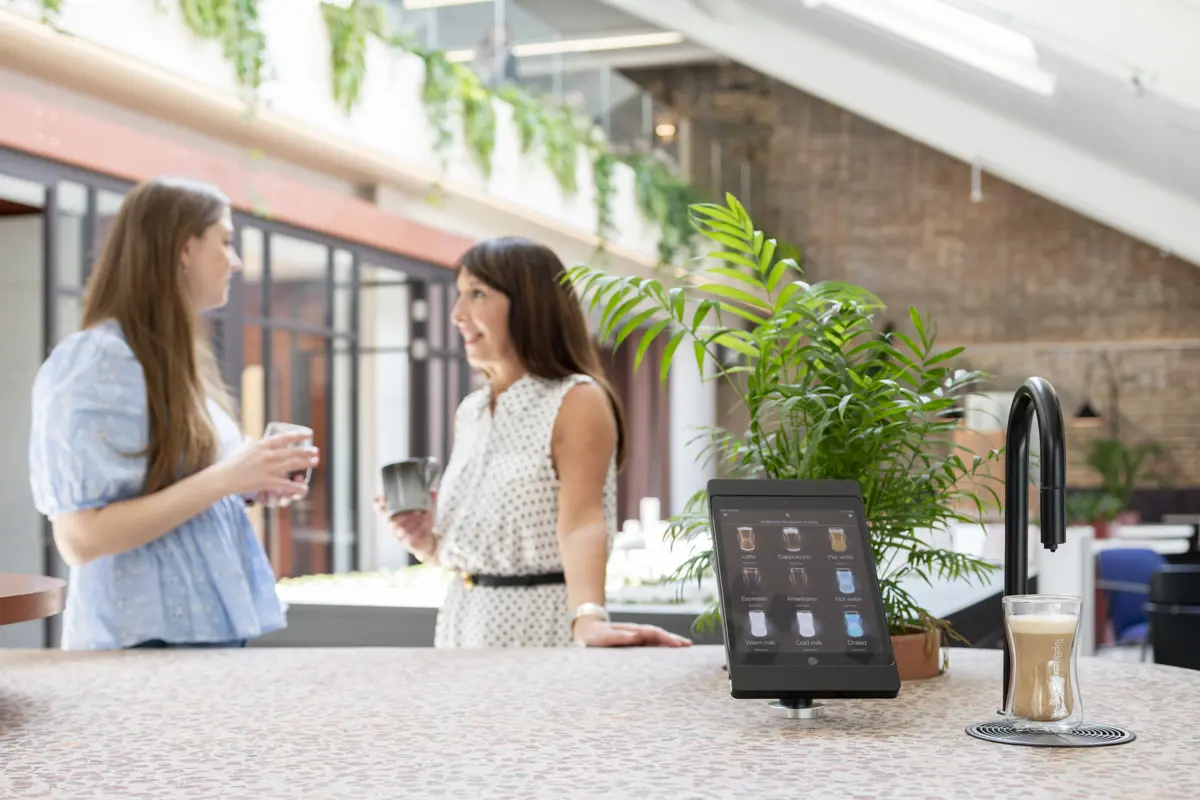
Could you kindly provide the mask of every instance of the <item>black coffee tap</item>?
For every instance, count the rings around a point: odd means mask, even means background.
[[[1026,594],[1028,590],[1028,531],[1029,437],[1032,419],[1036,414],[1040,436],[1040,528],[1042,546],[1052,552],[1065,541],[1065,431],[1060,401],[1052,385],[1040,377],[1030,377],[1016,392],[1010,410],[1006,437],[1005,500],[1004,596]],[[1005,635],[1003,668],[1002,707],[1007,700],[1011,663],[1008,641]]]

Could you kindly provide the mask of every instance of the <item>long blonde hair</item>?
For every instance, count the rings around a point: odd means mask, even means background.
[[[82,324],[86,329],[110,319],[117,321],[144,374],[149,417],[147,449],[140,454],[148,458],[143,493],[151,494],[214,463],[219,442],[205,400],[210,396],[228,410],[231,406],[209,343],[201,333],[200,317],[186,284],[180,258],[190,237],[200,237],[219,220],[230,204],[228,198],[214,186],[181,179],[156,178],[140,184],[129,192],[112,224],[85,293]]]

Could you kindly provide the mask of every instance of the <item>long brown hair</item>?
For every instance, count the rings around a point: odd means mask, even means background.
[[[617,464],[623,466],[627,450],[625,422],[620,403],[600,364],[579,299],[571,286],[564,282],[565,268],[554,252],[547,247],[519,237],[501,237],[483,241],[469,249],[460,260],[459,267],[509,299],[508,333],[518,356],[528,372],[537,377],[556,380],[580,373],[591,377],[608,395],[617,423]]]
[[[148,458],[143,493],[151,494],[214,463],[218,449],[217,436],[205,402],[209,396],[228,409],[230,405],[209,344],[200,333],[202,321],[185,283],[180,257],[189,238],[202,236],[229,207],[229,199],[213,186],[180,179],[156,178],[137,185],[126,197],[114,219],[86,289],[82,323],[87,329],[109,319],[116,320],[144,372],[149,418],[147,450],[140,454]]]

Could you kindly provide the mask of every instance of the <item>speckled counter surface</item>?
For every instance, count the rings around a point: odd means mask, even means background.
[[[94,654],[35,651],[0,651],[0,798],[210,798],[536,798],[599,797],[680,798],[1088,798],[1200,798],[1200,672],[1088,659],[1079,664],[1087,719],[1125,725],[1139,736],[1131,745],[1075,750],[1058,750],[989,744],[966,736],[967,723],[996,717],[1000,653],[955,650],[947,676],[906,685],[894,701],[833,701],[826,718],[813,724],[771,716],[761,701],[734,701],[728,695],[721,648],[697,647],[686,650],[437,651],[430,649],[249,649],[237,651],[146,651]]]

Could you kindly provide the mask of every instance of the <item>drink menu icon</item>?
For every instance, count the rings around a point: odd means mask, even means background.
[[[765,616],[765,612],[759,610],[749,612],[749,616],[751,635],[759,638],[766,637],[768,633]]]
[[[801,550],[802,546],[802,541],[799,529],[794,527],[787,527],[782,530],[785,548],[790,552],[797,552]]]
[[[807,589],[808,585],[808,577],[806,569],[802,567],[791,567],[789,570],[789,580],[792,587],[799,590]]]
[[[743,581],[747,589],[754,590],[761,588],[761,576],[758,567],[743,567],[742,572]]]
[[[816,630],[814,617],[812,611],[796,611],[798,633],[805,638],[810,638],[816,636]]]
[[[840,528],[830,528],[829,533],[831,544],[831,548],[836,552],[845,552],[847,549],[847,542],[844,529]]]
[[[742,551],[750,552],[755,550],[755,530],[751,527],[745,526],[737,527],[737,531],[739,542],[739,546]]]
[[[855,590],[855,586],[853,574],[849,568],[837,568],[836,573],[837,583],[839,591],[843,594],[853,594]]]
[[[864,636],[864,632],[860,613],[855,611],[847,611],[844,615],[847,633],[848,636],[857,638]]]

